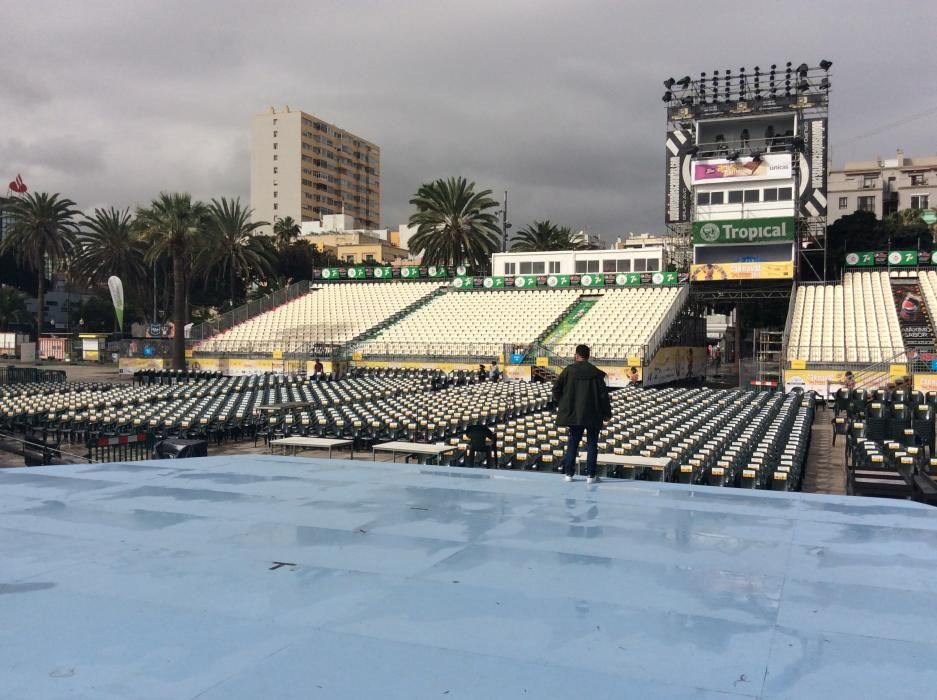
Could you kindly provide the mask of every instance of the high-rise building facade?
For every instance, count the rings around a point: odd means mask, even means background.
[[[292,217],[297,223],[320,220],[324,215],[344,213],[354,217],[364,228],[377,229],[380,225],[380,148],[373,143],[307,113],[285,107],[281,112],[273,109],[253,117],[251,125],[251,206],[254,211],[254,219],[272,223],[279,218]]]

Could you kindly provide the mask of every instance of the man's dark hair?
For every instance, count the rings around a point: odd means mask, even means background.
[[[575,350],[575,354],[585,360],[588,360],[590,356],[590,347],[584,344],[579,344]]]

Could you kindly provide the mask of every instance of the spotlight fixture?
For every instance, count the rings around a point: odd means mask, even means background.
[[[821,60],[819,65],[822,70],[827,71],[832,67],[833,63],[834,62],[825,59]]]
[[[671,91],[666,91],[662,97],[662,101],[664,102],[668,102],[672,101],[673,96]]]
[[[794,150],[798,151],[802,151],[805,146],[805,142],[802,136],[794,136],[791,142]]]
[[[701,104],[706,104],[706,73],[701,71],[699,82],[699,95]]]
[[[699,152],[699,147],[695,144],[688,149],[688,153],[692,156],[696,156]]]
[[[731,80],[731,69],[726,69],[724,81],[725,85],[725,90],[724,95],[727,102],[730,100]]]
[[[798,76],[802,78],[806,78],[809,68],[806,63],[801,63],[797,69]]]
[[[739,159],[742,153],[738,150],[734,150],[736,151],[731,152],[726,156],[728,160],[733,161],[735,161]]]
[[[751,152],[752,161],[756,163],[760,163],[762,160],[762,155],[761,151],[755,150]]]
[[[677,83],[681,88],[686,89],[688,88],[691,82],[691,78],[687,75],[680,79]]]
[[[670,77],[663,82],[664,86],[669,90],[673,87],[674,83],[676,82],[674,78]]]
[[[688,106],[692,106],[694,102],[694,100],[693,96],[689,95],[684,97],[683,97],[681,101],[683,105]]]
[[[803,79],[798,82],[797,89],[802,92],[809,90],[811,84],[805,79]]]
[[[756,65],[755,69],[754,86],[754,93],[756,101],[761,99],[760,76],[760,67]]]
[[[820,82],[819,86],[821,90],[828,91],[831,86],[829,79],[825,76]]]
[[[718,102],[719,98],[719,79],[718,77],[719,73],[718,69],[713,72],[712,82],[713,96],[713,103]]]

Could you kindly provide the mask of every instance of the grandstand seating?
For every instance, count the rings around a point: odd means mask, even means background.
[[[858,272],[845,274],[843,284],[802,285],[798,287],[794,301],[788,345],[788,359],[801,359],[811,362],[844,363],[871,363],[885,361],[903,351],[904,347],[887,272]]]
[[[590,344],[593,356],[610,359],[625,359],[631,356],[651,357],[657,348],[646,348],[655,331],[662,325],[667,326],[672,322],[679,310],[678,298],[687,293],[687,288],[667,287],[645,287],[641,288],[609,288],[604,290],[600,299],[566,335],[556,349],[567,354],[579,343]]]
[[[196,345],[196,352],[240,352],[285,350],[294,345],[316,341],[335,344],[347,342],[435,292],[441,285],[437,282],[382,282],[365,283],[327,284],[277,308],[252,318]]]
[[[581,291],[570,289],[540,290],[523,290],[452,292],[437,297],[382,331],[374,339],[361,344],[360,351],[365,355],[498,356],[506,344],[527,345],[535,340],[579,298]]]

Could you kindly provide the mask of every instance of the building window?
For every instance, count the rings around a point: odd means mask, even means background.
[[[926,184],[925,175],[922,173],[910,174],[910,184],[913,186],[922,186]]]
[[[875,188],[877,184],[878,180],[878,175],[867,175],[863,177],[862,188],[867,189]]]
[[[543,274],[545,270],[545,264],[543,261],[537,262],[532,262],[529,261],[525,262],[519,262],[519,268],[520,274]]]
[[[273,210],[278,210],[278,205],[279,204],[275,203],[273,205]]]
[[[278,173],[278,168],[279,167],[275,166],[273,168],[273,173],[276,174]]]
[[[844,210],[848,208],[848,197],[838,197],[838,206],[840,210]]]
[[[519,263],[519,268],[520,274],[531,274],[532,263],[528,261]]]
[[[720,191],[710,193],[710,204],[715,205],[720,205],[724,203],[724,192]]]
[[[366,254],[365,259],[366,262],[374,262],[375,260],[373,254]]]
[[[793,197],[793,187],[782,187],[778,189],[778,201],[791,201]]]
[[[273,191],[273,198],[277,198],[278,196],[278,191]]]
[[[602,261],[602,272],[617,272],[617,259],[606,259]]]
[[[545,270],[545,261],[539,261],[537,262],[533,262],[532,267],[532,274],[544,274]]]
[[[560,261],[549,261],[549,271],[551,274],[560,273],[561,265]]]
[[[861,196],[857,198],[857,210],[862,211],[875,211],[875,196]]]
[[[278,119],[277,118],[273,118],[272,123],[273,121],[273,125],[277,125],[278,121]]]
[[[749,190],[744,190],[744,201],[747,203],[756,203],[760,201],[760,190],[754,189]]]
[[[273,155],[273,160],[276,161],[278,160],[278,155],[276,154]]]
[[[619,259],[617,262],[617,272],[631,272],[631,259]]]
[[[655,258],[647,259],[647,271],[658,271],[660,268],[660,261]]]
[[[633,262],[634,264],[634,272],[643,272],[647,270],[647,258],[635,258]]]
[[[273,142],[273,150],[277,150],[278,148],[278,144],[277,142]]]
[[[706,192],[698,192],[697,195],[697,206],[706,206],[710,204],[710,193]]]
[[[354,255],[347,255],[346,258],[346,263],[353,263],[355,262],[354,257]]]
[[[599,260],[577,260],[575,266],[576,273],[595,273],[599,272],[600,262]]]
[[[273,136],[275,139],[278,135],[278,132],[279,131],[275,130],[273,132]]]
[[[728,191],[728,204],[738,204],[743,202],[743,191],[739,190],[735,191]]]
[[[921,195],[911,195],[911,209],[929,209],[929,197],[926,193]]]
[[[763,201],[768,202],[772,202],[777,201],[778,193],[776,188],[766,188],[763,192]]]
[[[516,263],[512,262],[509,262],[504,264],[504,275],[514,275],[516,271]]]

